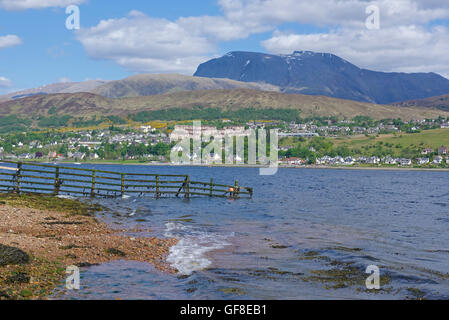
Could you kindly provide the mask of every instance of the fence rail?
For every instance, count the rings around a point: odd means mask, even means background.
[[[29,193],[50,194],[55,196],[62,195],[69,195],[116,198],[127,195],[138,196],[149,196],[153,195],[157,198],[172,196],[189,198],[202,196],[211,197],[232,198],[253,197],[253,189],[239,185],[237,180],[234,185],[215,184],[213,179],[208,182],[191,181],[189,175],[172,175],[128,173],[80,168],[25,162],[1,161],[1,163],[10,166],[0,166],[0,192],[19,193]]]

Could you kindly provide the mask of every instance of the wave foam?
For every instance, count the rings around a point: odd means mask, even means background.
[[[167,260],[181,275],[190,275],[194,272],[203,270],[209,267],[213,263],[207,257],[207,253],[212,251],[221,249],[231,245],[227,240],[231,235],[226,235],[212,234],[207,232],[190,229],[179,223],[167,223],[165,235],[169,237],[179,238],[179,242],[175,246],[171,247]]]

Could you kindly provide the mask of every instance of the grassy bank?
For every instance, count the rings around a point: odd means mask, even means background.
[[[97,212],[102,210],[101,206],[94,204],[73,199],[60,198],[51,196],[34,194],[20,194],[20,195],[9,193],[0,193],[0,205],[7,205],[13,207],[28,208],[32,209],[56,211],[56,212],[63,213],[70,215],[92,216]]]
[[[428,130],[417,133],[410,133],[388,134],[368,137],[364,136],[332,139],[336,147],[346,147],[351,150],[368,150],[381,147],[390,151],[392,156],[401,156],[403,150],[410,150],[419,153],[426,148],[431,148],[436,150],[441,146],[449,146],[449,130],[445,129],[437,129],[433,130]]]

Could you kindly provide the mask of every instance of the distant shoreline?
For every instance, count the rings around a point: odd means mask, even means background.
[[[388,171],[425,171],[440,172],[444,172],[449,171],[449,168],[424,168],[402,167],[362,167],[358,166],[354,167],[350,166],[351,167],[342,167],[322,166],[307,166],[301,168],[308,169],[320,169],[333,170],[331,169],[338,170],[365,170]],[[289,168],[287,167],[281,167],[284,168]],[[300,168],[302,167],[297,167]]]
[[[316,170],[320,169],[329,170],[362,170],[397,171],[418,171],[441,172],[448,172],[449,168],[425,168],[403,167],[394,167],[380,166],[376,167],[362,166],[327,166],[308,165],[304,166],[279,166],[278,169],[305,169]],[[80,164],[82,165],[86,164],[93,165],[118,165],[145,166],[164,167],[162,166],[171,167],[194,167],[217,168],[254,168],[259,169],[268,167],[261,165],[236,165],[216,164],[212,165],[200,164],[195,165],[185,164],[178,165],[169,163],[147,163],[112,161],[87,161]],[[63,164],[78,165],[80,162],[58,162],[58,164]]]

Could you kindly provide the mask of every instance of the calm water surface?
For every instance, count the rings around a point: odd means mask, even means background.
[[[242,185],[254,187],[255,198],[236,200],[200,198],[191,200],[175,199],[130,198],[100,201],[107,209],[101,217],[112,225],[133,227],[137,225],[153,229],[147,236],[176,237],[181,241],[172,249],[167,261],[180,272],[176,275],[162,274],[148,264],[120,261],[82,269],[80,292],[69,292],[61,288],[57,296],[66,299],[333,299],[397,299],[412,298],[449,299],[449,203],[449,172],[320,170],[282,169],[274,176],[259,176],[258,169],[240,168],[163,167],[87,165],[83,167],[118,171],[169,174],[190,174],[195,181],[208,181],[212,176],[217,183],[232,184],[235,179]],[[364,273],[369,265],[379,266],[381,273],[381,290],[377,292],[367,291],[364,285],[368,275]]]

